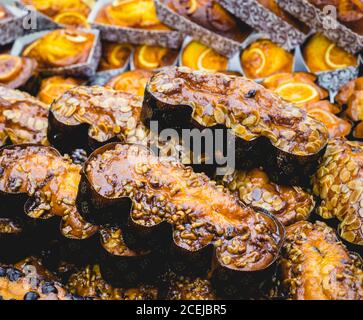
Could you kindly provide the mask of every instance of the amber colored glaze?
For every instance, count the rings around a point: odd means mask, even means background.
[[[140,96],[144,95],[145,88],[148,81],[154,74],[153,72],[145,70],[141,70],[137,69],[138,70],[128,71],[123,73],[117,76],[112,78],[106,85],[116,90]]]
[[[363,144],[358,142],[349,141],[344,139],[336,139],[330,141],[322,162],[312,180],[314,194],[320,197],[321,202],[317,210],[319,215],[326,219],[336,218],[340,221],[339,232],[342,238],[352,243],[363,245],[363,187],[361,182],[363,175]]]
[[[196,70],[202,70],[214,72],[218,71],[220,72],[227,71],[228,65],[228,58],[218,53],[212,49],[196,41],[192,41],[183,49],[182,58],[182,65]]]
[[[15,89],[25,84],[32,76],[36,74],[37,64],[34,59],[18,57],[19,56],[13,56],[6,54],[0,54],[0,85],[3,85],[9,88]]]
[[[337,46],[322,34],[318,33],[309,38],[303,47],[302,51],[304,60],[311,72],[316,73],[318,72],[335,70],[357,65],[358,61],[356,57]]]
[[[103,142],[108,140],[116,136],[120,136],[120,139],[130,142],[141,141],[146,138],[147,133],[144,125],[140,122],[140,118],[142,99],[141,97],[118,91],[109,88],[97,87],[99,86],[89,87],[81,86],[68,91],[52,104],[51,111],[56,119],[60,122],[66,125],[73,126],[81,124],[86,124],[90,125],[89,136],[98,141]]]
[[[0,138],[3,145],[8,137],[13,144],[30,143],[38,143],[47,144],[46,132],[48,124],[48,113],[49,107],[37,99],[26,93],[0,86]]]
[[[267,88],[272,90],[286,100],[294,103],[308,112],[309,115],[325,124],[328,129],[330,138],[334,138],[346,136],[350,133],[352,126],[350,122],[334,115],[342,109],[326,100],[329,95],[327,91],[322,88],[315,83],[317,77],[312,74],[301,72],[292,74],[288,73],[283,73],[271,76],[265,79],[262,84]]]
[[[122,27],[152,30],[163,30],[167,31],[171,29],[158,20],[155,6],[153,0],[115,0],[101,9],[98,14],[95,21],[98,23],[107,24]]]
[[[290,153],[301,155],[315,154],[325,146],[328,135],[327,130],[323,124],[307,115],[305,111],[283,100],[277,95],[251,80],[241,77],[229,76],[224,74],[195,71],[185,67],[178,68],[165,68],[151,79],[147,89],[150,94],[161,103],[176,106],[190,106],[193,110],[192,117],[196,122],[205,127],[210,127],[219,124],[231,129],[240,138],[247,141],[251,141],[261,136],[268,138],[274,146]]]
[[[50,32],[41,38],[37,40],[24,49],[22,55],[36,59],[41,69],[42,68],[65,67],[86,62],[93,46],[95,37],[94,34],[76,30],[67,30],[61,29]]]
[[[38,98],[43,102],[47,104],[51,104],[55,100],[67,91],[82,84],[83,81],[79,79],[68,77],[67,78],[60,76],[54,76],[52,77],[46,78],[42,80],[39,92],[38,93]]]
[[[102,54],[98,70],[100,71],[110,70],[120,68],[124,68],[129,59],[133,48],[131,44],[124,44],[109,42],[103,42],[102,47]]]
[[[222,187],[217,187],[206,175],[194,173],[191,168],[185,167],[179,162],[170,158],[158,158],[145,148],[139,145],[126,145],[116,144],[102,153],[94,153],[85,166],[85,173],[89,182],[99,195],[111,199],[130,197],[133,203],[133,209],[130,214],[134,223],[147,227],[153,227],[165,220],[174,227],[173,237],[176,244],[189,251],[195,252],[210,244],[215,244],[217,257],[221,264],[231,269],[240,270],[258,270],[266,268],[274,261],[278,250],[279,234],[272,219],[249,208],[241,206],[238,200]],[[228,233],[228,239],[224,236]]]
[[[134,52],[133,62],[136,69],[140,69],[151,70],[157,69],[175,64],[178,55],[178,51],[176,50],[166,48],[157,46],[149,46],[143,45],[141,46],[137,46]]]
[[[317,222],[313,224],[309,222],[299,222],[287,228],[287,234],[283,252],[282,267],[282,282],[291,298],[295,300],[363,300],[363,271],[355,266],[354,262],[346,248],[338,239],[333,229],[321,222]]]
[[[168,0],[162,0],[171,10],[197,24],[209,30],[221,35],[239,42],[243,42],[250,32],[251,29],[227,11],[219,4],[215,1],[211,0]]]
[[[34,198],[26,209],[28,215],[33,218],[49,218],[53,216],[59,216],[63,218],[66,224],[77,228],[72,229],[67,228],[62,230],[70,234],[64,234],[71,238],[86,238],[95,233],[98,229],[84,221],[79,215],[75,206],[75,200],[77,195],[80,178],[80,166],[73,164],[69,158],[60,156],[54,149],[47,147],[25,145],[5,148],[0,152],[0,165],[3,172],[0,178],[0,190],[5,193],[23,193]]]
[[[280,47],[267,39],[259,39],[251,44],[244,50],[243,50],[240,58],[243,71],[247,77],[252,79],[263,78],[277,73],[286,72],[292,72],[293,68],[293,54]]]
[[[255,169],[248,171],[235,171],[231,174],[226,175],[222,178],[222,182],[229,190],[237,195],[244,204],[263,209],[275,215],[285,226],[290,225],[300,220],[307,220],[315,205],[315,202],[312,196],[301,188],[293,186],[284,186],[273,183],[262,169]]]

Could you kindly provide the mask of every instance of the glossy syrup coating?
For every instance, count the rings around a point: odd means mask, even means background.
[[[222,125],[233,130],[236,136],[246,141],[251,141],[262,136],[268,138],[273,146],[290,154],[305,156],[315,154],[324,148],[327,142],[328,134],[326,127],[320,122],[312,118],[303,110],[283,100],[277,95],[254,82],[242,77],[230,76],[218,73],[213,74],[199,71],[194,71],[185,67],[171,67],[163,70],[153,77],[147,87],[147,91],[161,104],[173,106],[189,106],[192,110],[192,119],[205,128],[217,125]]]
[[[50,32],[32,43],[25,48],[22,54],[24,56],[34,58],[38,63],[41,69],[65,67],[86,62],[93,46],[95,38],[94,34],[74,29],[58,29]]]
[[[133,71],[128,71],[121,74],[110,79],[106,86],[109,86],[114,89],[120,91],[125,92],[143,97],[146,85],[149,80],[154,74],[152,71],[142,70],[131,70]]]
[[[32,143],[47,144],[47,139],[46,132],[48,124],[48,117],[49,107],[37,99],[26,93],[1,86],[0,87],[0,134],[1,144],[5,143],[6,139],[10,139],[13,144]]]
[[[322,162],[312,180],[314,194],[320,197],[321,202],[316,212],[326,219],[336,218],[340,221],[339,232],[341,237],[351,243],[363,245],[363,172],[362,168],[363,164],[363,144],[358,142],[349,141],[344,139],[337,139],[329,142],[327,150]]]
[[[122,27],[131,28],[151,30],[170,30],[167,26],[160,22],[157,16],[155,6],[153,0],[140,0],[118,1],[116,0],[104,6],[99,12],[96,18],[96,23],[108,24]]]
[[[107,283],[102,277],[99,266],[97,265],[89,265],[72,275],[71,276],[66,287],[71,293],[81,297],[92,297],[104,300],[155,300],[157,297],[157,288],[146,286],[142,286],[134,288],[116,288]]]
[[[33,258],[28,258],[25,260],[20,262],[13,266],[0,266],[0,300],[73,300],[75,297],[70,294],[65,290],[63,285],[57,281],[55,277],[45,269],[39,261]]]
[[[286,240],[284,245],[282,263],[281,262],[283,284],[291,299],[300,300],[363,300],[363,271],[355,265],[354,259],[350,255],[346,248],[338,239],[333,229],[321,222],[312,223],[303,221],[305,222],[299,222],[287,228]]]
[[[33,59],[15,56],[12,56],[8,54],[0,54],[0,84],[9,88],[15,89],[20,87],[26,83],[30,78],[36,74],[37,64],[35,60]]]
[[[209,30],[231,39],[241,42],[246,38],[249,32],[249,28],[223,8],[217,1],[209,0],[191,0],[187,1],[181,0],[162,0],[169,8],[186,18]]]
[[[107,146],[106,152],[103,148],[93,154],[85,165],[84,172],[87,182],[99,196],[109,199],[121,199],[130,198],[133,204],[130,216],[133,222],[137,225],[149,228],[153,228],[164,221],[173,226],[173,238],[176,245],[188,251],[196,252],[212,243],[216,249],[216,255],[220,264],[232,270],[251,271],[264,269],[273,263],[278,253],[281,234],[275,221],[269,216],[242,206],[239,201],[221,186],[218,186],[203,174],[194,173],[192,169],[184,166],[179,162],[169,158],[158,158],[143,146],[133,145],[112,144]]]
[[[256,168],[249,171],[236,171],[221,178],[221,182],[232,192],[239,196],[240,200],[247,205],[263,209],[273,214],[286,226],[290,225],[300,220],[307,220],[315,205],[314,197],[300,187],[290,186],[284,186],[273,183],[265,172],[261,169]]]
[[[84,221],[76,210],[75,201],[78,190],[78,186],[80,179],[80,172],[81,166],[73,164],[69,158],[63,157],[54,149],[47,147],[27,145],[13,146],[2,149],[0,156],[1,175],[0,178],[0,190],[5,194],[27,194],[30,199],[26,202],[25,207],[26,214],[30,217],[35,218],[49,218],[53,216],[58,216],[62,218],[63,223],[62,230],[65,235],[71,238],[87,238],[96,232],[97,228]]]
[[[341,111],[342,107],[331,103],[327,99],[329,96],[329,92],[321,87],[316,83],[317,79],[316,75],[303,72],[297,72],[295,73],[282,73],[271,76],[265,79],[262,84],[267,88],[274,91],[284,99],[293,103],[302,108],[311,116],[317,120],[322,122],[328,129],[330,138],[335,138],[347,136],[351,132],[352,126],[350,122],[335,115]]]
[[[147,134],[145,127],[139,120],[141,111],[142,98],[137,96],[107,88],[96,86],[90,87],[80,86],[72,89],[68,91],[52,104],[51,111],[57,121],[65,126],[73,127],[81,124],[85,124],[89,125],[88,135],[95,140],[100,142],[104,142],[118,136],[122,139],[131,143],[145,139]],[[55,130],[54,134],[58,134]]]

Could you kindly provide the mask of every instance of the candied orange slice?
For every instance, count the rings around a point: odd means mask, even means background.
[[[319,93],[314,86],[306,83],[294,82],[289,82],[291,83],[286,83],[278,87],[275,91],[278,94],[284,99],[297,104],[301,104],[309,102],[320,96]]]
[[[200,70],[214,72],[227,69],[228,61],[228,59],[221,55],[217,53],[212,49],[211,48],[207,48],[207,49],[203,51],[199,57],[197,62],[197,66],[198,70]]]
[[[55,16],[54,21],[57,23],[67,25],[82,27],[89,28],[89,25],[86,18],[83,14],[76,12],[63,12]]]
[[[327,127],[335,124],[337,119],[336,119],[337,117],[331,113],[327,111],[322,109],[314,108],[315,109],[311,109],[308,111],[309,115],[310,115],[316,119],[324,123]]]
[[[157,17],[155,8],[153,0],[122,0],[120,1],[114,1],[112,6],[106,8],[106,13],[112,23],[133,27],[146,27],[161,24]]]
[[[41,90],[40,95],[40,99],[45,103],[51,104],[54,100],[61,96],[62,94],[71,89],[75,87],[75,85],[74,84],[66,83],[49,83]]]
[[[25,48],[22,54],[24,56],[29,56],[30,52],[38,45],[41,39],[39,39],[35,41],[29,45]]]
[[[252,65],[254,66],[256,75],[257,74],[260,74],[263,70],[266,64],[266,58],[264,52],[260,49],[258,48],[254,48],[250,50],[245,55],[244,59],[247,60],[249,60]]]
[[[107,84],[116,90],[126,92],[137,95],[142,96],[144,95],[145,88],[148,81],[152,76],[153,72],[148,71],[144,70],[132,70],[134,71],[129,71],[122,74],[110,80],[111,81]]]
[[[8,55],[9,54],[2,54],[4,55],[0,55],[0,81],[8,81],[8,80],[13,78],[21,71],[22,67],[22,60],[20,57]]]
[[[116,66],[122,66],[124,62],[130,54],[130,53],[132,49],[130,45],[124,44],[118,44],[112,48],[112,50],[109,56],[109,61],[111,65]],[[127,56],[125,59],[125,55],[127,55]]]
[[[325,61],[329,67],[333,68],[334,69],[338,69],[345,68],[349,66],[349,64],[345,63],[339,63],[339,61],[343,61],[345,60],[346,52],[342,49],[338,47],[334,44],[331,44],[326,51],[325,56]]]
[[[149,69],[155,69],[159,67],[159,60],[160,62],[159,56],[160,58],[159,50],[156,50],[156,48],[152,46],[149,46],[146,45],[142,46],[139,52],[138,58],[140,63],[142,67]]]

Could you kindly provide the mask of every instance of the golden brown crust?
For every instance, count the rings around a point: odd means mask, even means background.
[[[88,135],[92,138],[100,142],[104,142],[116,137],[131,143],[142,140],[146,138],[147,132],[144,126],[140,121],[142,98],[137,96],[107,88],[100,87],[96,86],[92,87],[87,87],[81,86],[68,91],[52,104],[51,111],[57,121],[67,126],[76,126],[82,124],[90,125]]]
[[[172,279],[168,288],[166,296],[166,300],[216,300],[217,298],[215,293],[209,280],[200,278],[192,279],[185,277],[179,277],[175,279]]]
[[[235,40],[241,42],[246,38],[249,33],[249,28],[223,8],[222,6],[215,1],[207,0],[197,0],[199,1],[191,0],[187,1],[179,0],[162,0],[170,9],[188,19],[209,30],[217,33],[221,35]]]
[[[249,208],[242,207],[238,200],[222,187],[218,186],[203,174],[197,174],[177,161],[168,158],[162,159],[157,157],[144,147],[137,145],[127,145],[116,144],[108,146],[106,151],[99,153],[94,153],[85,165],[85,175],[92,188],[101,196],[110,199],[131,198],[133,209],[130,215],[134,223],[141,226],[152,228],[164,221],[172,225],[174,230],[173,235],[174,242],[180,247],[193,252],[197,251],[212,243],[216,248],[216,255],[221,265],[234,270],[257,270],[264,269],[275,260],[278,250],[281,235],[276,224],[269,216],[258,213]]]
[[[102,8],[99,12],[96,18],[96,22],[98,23],[114,25],[122,27],[152,30],[169,30],[171,29],[158,20],[154,4],[152,0],[132,0],[128,1],[116,0]]]
[[[313,177],[312,181],[314,194],[320,197],[322,201],[317,210],[318,214],[327,219],[335,217],[341,222],[339,228],[341,237],[351,243],[363,245],[363,187],[362,183],[363,173],[362,167],[363,163],[362,159],[363,155],[363,144],[358,142],[354,142],[343,139],[337,139],[329,142],[327,150],[319,169]]]
[[[283,100],[275,94],[252,81],[241,77],[229,76],[218,73],[214,74],[198,71],[193,72],[190,68],[180,67],[178,68],[167,68],[155,75],[150,81],[147,87],[148,92],[157,100],[165,104],[176,106],[185,105],[190,106],[193,110],[193,119],[202,126],[209,127],[219,124],[232,129],[236,136],[246,141],[250,141],[262,136],[268,138],[273,146],[288,153],[298,155],[306,155],[315,154],[325,147],[328,136],[327,130],[322,123],[312,118],[303,110]]]
[[[260,169],[254,169],[249,171],[234,171],[231,175],[226,175],[222,178],[222,182],[229,190],[237,195],[242,202],[249,206],[263,209],[273,214],[286,226],[290,225],[300,220],[307,220],[315,205],[315,202],[312,195],[311,195],[299,187],[281,186],[270,181],[266,173]]]
[[[356,122],[363,120],[363,77],[359,78],[351,81],[345,85],[341,87],[336,97],[336,101],[342,106],[346,106],[347,108],[345,114],[352,120]]]
[[[91,265],[93,266],[88,266],[71,276],[67,284],[67,289],[73,294],[83,297],[92,297],[104,300],[153,300],[157,298],[157,289],[149,286],[142,286],[134,288],[130,288],[126,289],[122,288],[115,288],[110,285],[103,279],[98,265]]]
[[[8,137],[13,144],[30,143],[36,143],[47,144],[47,139],[46,132],[48,124],[48,106],[26,93],[0,86],[0,132],[1,142],[3,145]]]
[[[15,56],[13,56],[6,54],[0,54],[0,84],[13,89],[18,88],[25,84],[30,78],[36,74],[37,66],[37,62],[33,59]]]
[[[87,238],[96,232],[97,228],[84,221],[79,215],[75,206],[75,200],[77,195],[80,178],[80,166],[73,164],[69,158],[63,157],[54,149],[47,147],[22,145],[24,146],[13,146],[2,149],[0,156],[0,164],[2,172],[0,179],[0,190],[7,194],[18,194],[22,193],[26,194],[30,197],[25,206],[25,210],[28,215],[33,218],[49,218],[53,216],[60,216],[64,221],[63,231],[66,236],[77,238]]]
[[[121,74],[109,80],[109,81],[106,85],[116,90],[140,96],[144,95],[145,88],[148,81],[154,74],[153,72],[145,70],[135,70],[131,71],[128,71]]]
[[[363,300],[363,271],[355,266],[354,262],[343,244],[338,239],[334,231],[322,222],[317,222],[313,224],[309,222],[300,222],[288,227],[281,266],[282,266],[283,283],[292,299],[301,300]]]
[[[60,283],[56,281],[54,276],[45,269],[39,261],[33,258],[28,258],[25,260],[20,262],[13,266],[0,266],[0,299],[7,300],[13,299],[18,300],[72,300],[73,298],[64,288]]]
[[[38,62],[40,69],[63,67],[79,64],[86,62],[93,46],[95,37],[94,34],[78,30],[64,29],[51,31],[25,48],[22,54],[23,56],[33,58]]]

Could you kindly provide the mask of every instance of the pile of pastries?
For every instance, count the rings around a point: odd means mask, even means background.
[[[306,41],[292,51],[275,43],[267,36],[257,32],[224,8],[223,1],[205,0],[76,0],[19,0],[21,4],[57,23],[59,27],[28,35],[0,50],[0,300],[205,300],[230,299],[363,300],[363,112],[363,72],[359,73],[360,55],[340,47],[322,33],[315,33],[278,6],[276,1],[255,1],[261,6],[306,33]],[[185,143],[182,136],[162,137],[163,128],[180,133],[185,129],[222,134],[228,148],[233,144],[233,165],[225,168],[224,148],[205,152],[207,139],[199,141],[203,146]],[[363,1],[310,1],[316,7],[336,6],[339,21],[357,33],[363,34]],[[322,77],[355,70],[354,77],[340,83],[336,92],[323,84]],[[184,42],[166,46],[171,31],[179,33]],[[9,18],[13,12],[0,5],[0,20]],[[156,133],[152,126],[156,121],[160,128]],[[112,33],[118,33],[117,40],[111,41]],[[92,73],[81,72],[85,67]]]

